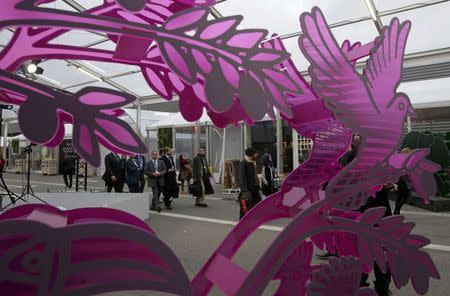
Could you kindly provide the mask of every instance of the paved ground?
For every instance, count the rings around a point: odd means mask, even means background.
[[[189,276],[193,277],[212,252],[218,245],[236,222],[238,215],[238,206],[234,200],[235,195],[215,194],[207,199],[209,207],[205,208],[194,207],[194,200],[189,197],[181,197],[175,201],[173,211],[164,211],[159,214],[152,213],[148,222],[158,235],[177,255],[181,260]],[[408,220],[416,222],[415,233],[424,235],[431,239],[431,244],[427,250],[433,259],[441,275],[441,281],[431,280],[429,295],[443,296],[450,295],[450,281],[450,213],[439,214],[405,205],[403,212]],[[247,269],[251,268],[262,253],[286,223],[286,221],[278,221],[265,228],[257,231],[243,247],[234,260]],[[31,179],[34,191],[39,197],[39,192],[53,192],[64,189],[62,177],[58,176],[49,176],[32,175]],[[4,179],[12,191],[20,192],[22,187],[22,175],[5,174]],[[104,190],[103,183],[96,178],[89,178],[88,189],[97,191]],[[394,295],[416,295],[410,284],[405,288],[399,291],[392,287]],[[111,293],[108,295],[162,295],[157,293],[139,292],[123,292],[119,293]],[[268,287],[264,294],[270,295],[276,288],[275,284]],[[210,295],[223,295],[220,291],[214,290]],[[220,187],[216,187],[216,192],[220,192]],[[314,259],[316,263],[324,263]]]

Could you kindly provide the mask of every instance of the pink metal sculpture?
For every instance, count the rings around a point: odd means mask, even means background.
[[[416,291],[421,294],[427,293],[429,277],[440,278],[428,253],[421,250],[430,240],[410,233],[415,223],[405,223],[402,216],[383,218],[384,208],[369,209],[363,214],[350,211],[359,207],[386,182],[395,182],[402,175],[407,175],[415,189],[425,201],[435,193],[434,173],[438,167],[425,159],[428,151],[418,150],[408,155],[395,153],[406,116],[412,109],[407,95],[395,93],[400,80],[404,49],[410,25],[394,19],[375,42],[362,46],[347,41],[339,48],[318,8],[302,15],[301,23],[304,34],[299,41],[301,49],[311,64],[312,85],[307,83],[293,64],[281,41],[275,37],[261,44],[268,32],[264,30],[236,30],[243,17],[237,16],[208,20],[210,0],[110,0],[81,14],[40,7],[55,0],[28,1],[4,0],[0,12],[0,28],[16,27],[13,38],[0,55],[0,100],[20,105],[19,120],[22,131],[32,142],[52,146],[62,142],[63,122],[74,123],[74,145],[78,153],[94,166],[99,164],[99,143],[119,152],[145,153],[144,145],[128,126],[117,118],[123,106],[130,104],[136,98],[119,92],[91,87],[70,95],[10,73],[29,59],[79,59],[139,65],[148,83],[159,95],[170,100],[175,92],[180,98],[180,110],[188,121],[198,120],[205,108],[215,124],[221,127],[243,121],[249,124],[277,108],[291,127],[315,141],[310,159],[289,175],[279,192],[263,201],[249,212],[229,234],[190,283],[178,259],[155,235],[146,224],[125,213],[104,209],[82,209],[64,212],[48,206],[32,205],[18,207],[0,215],[0,290],[21,295],[84,295],[110,291],[145,289],[184,295],[207,295],[214,284],[228,295],[260,295],[271,280],[280,281],[276,295],[375,295],[373,290],[358,287],[362,271],[370,271],[375,262],[383,271],[390,270],[397,288],[405,286],[410,279]],[[261,224],[280,218],[292,219],[252,269],[247,271],[231,260],[244,242]],[[104,33],[117,45],[114,51],[55,44],[50,41],[76,28]],[[337,161],[348,147],[354,132],[362,134],[363,142],[357,158],[343,170]],[[321,248],[337,249],[341,257],[323,266],[312,266],[313,243]],[[357,74],[353,63],[370,53],[364,75]],[[44,107],[45,117],[32,112],[37,106]],[[324,182],[330,182],[327,191],[320,191]]]

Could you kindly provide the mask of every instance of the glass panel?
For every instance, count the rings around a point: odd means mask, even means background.
[[[79,86],[74,87],[65,89],[70,92],[74,93],[86,87],[91,86],[102,87],[111,89],[115,90],[119,90],[109,84],[106,84],[108,83],[97,81],[99,82],[90,83]]]
[[[186,127],[182,128],[176,128],[176,136],[175,149],[177,157],[179,157],[179,155],[184,154],[186,158],[192,160],[195,155],[194,154],[194,135],[193,137],[194,128],[192,127]],[[179,168],[179,162],[178,164],[177,162],[178,166]]]
[[[276,127],[274,122],[270,121],[266,121],[262,122],[256,122],[254,126],[251,127],[251,143],[252,147],[256,149],[258,153],[258,160],[257,162],[258,172],[262,171],[262,165],[260,160],[262,155],[265,153],[270,153],[273,157],[274,166],[277,167],[276,150]]]
[[[450,26],[450,20],[449,16],[450,8],[450,2],[446,2],[440,4],[400,13],[394,15],[402,21],[408,20],[412,21],[412,25],[406,49],[406,53],[412,53],[436,49],[445,48],[450,46],[450,38],[448,38],[448,29]],[[383,24],[387,25],[394,16],[382,17]]]
[[[100,35],[84,31],[77,30],[73,30],[63,34],[49,42],[51,44],[61,44],[66,45],[81,46],[90,44],[96,41],[98,41],[104,39],[104,37]]]
[[[450,105],[450,78],[444,78],[440,79],[437,79],[420,81],[404,83],[400,84],[398,91],[406,93],[410,97],[411,101],[415,106],[419,106],[422,104],[434,104],[446,102]]]
[[[56,9],[70,11],[76,11],[76,10],[62,0],[57,0],[55,1],[50,3],[46,3],[39,5],[39,7],[43,7]]]
[[[210,131],[210,145],[209,158],[210,164],[213,168],[214,172],[219,172],[221,166],[223,142],[223,130],[211,126]]]
[[[131,65],[116,63],[99,62],[95,61],[81,61],[81,62],[91,69],[99,73],[103,76],[107,77],[132,71],[139,71],[141,67]]]
[[[154,95],[156,94],[148,85],[146,81],[142,75],[142,73],[137,73],[129,75],[128,75],[116,78],[114,78],[111,80],[121,85],[140,96],[145,96]]]
[[[382,12],[388,10],[395,9],[411,5],[418,3],[422,3],[420,1],[416,0],[398,0],[394,1],[390,0],[373,0],[374,3],[378,11]]]
[[[93,78],[78,70],[73,66],[66,66],[69,64],[65,61],[61,60],[46,60],[38,65],[44,69],[43,75],[48,78],[49,78],[54,82],[58,82],[62,88],[75,84],[84,82],[88,82],[93,80]]]
[[[0,45],[2,46],[6,46],[9,42],[11,39],[14,33],[8,30],[1,30],[0,33]]]

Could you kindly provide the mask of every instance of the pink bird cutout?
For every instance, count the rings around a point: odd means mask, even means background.
[[[311,14],[306,14],[301,17],[301,23],[304,33],[300,38],[300,43],[306,58],[310,61],[311,65],[309,69],[314,90],[323,98],[326,105],[333,113],[335,118],[341,122],[346,127],[361,135],[362,142],[355,160],[334,178],[330,183],[327,189],[327,199],[331,200],[326,206],[347,209],[357,209],[365,203],[368,196],[381,189],[380,185],[389,182],[396,182],[401,175],[405,174],[405,170],[410,174],[415,174],[407,167],[397,170],[390,164],[389,159],[395,153],[402,134],[402,129],[408,115],[414,115],[414,111],[407,95],[402,93],[395,93],[400,82],[404,51],[411,24],[407,21],[401,24],[395,17],[389,27],[385,27],[382,34],[375,42],[375,47],[372,52],[363,75],[359,74],[346,58],[342,51],[338,46],[319,9],[314,7]],[[425,165],[428,174],[433,174],[439,167],[430,165]],[[419,162],[429,162],[423,158]]]

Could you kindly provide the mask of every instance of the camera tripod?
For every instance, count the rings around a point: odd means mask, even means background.
[[[9,204],[3,207],[3,198],[6,194],[0,194],[0,211],[2,211],[6,209],[12,205],[16,205],[15,204],[17,200],[21,200],[24,202],[28,202],[22,197],[17,195],[8,188],[6,183],[4,180],[3,176],[3,172],[0,172],[0,179],[1,183],[0,184],[0,188],[7,192],[8,197],[9,195],[10,202]]]
[[[30,145],[25,148],[24,152],[26,152],[27,156],[27,177],[26,184],[19,198],[27,203],[28,203],[29,197],[31,196],[40,201],[46,204],[48,204],[47,202],[40,198],[36,196],[32,188],[31,183],[30,177],[31,175],[31,161],[32,145]]]

